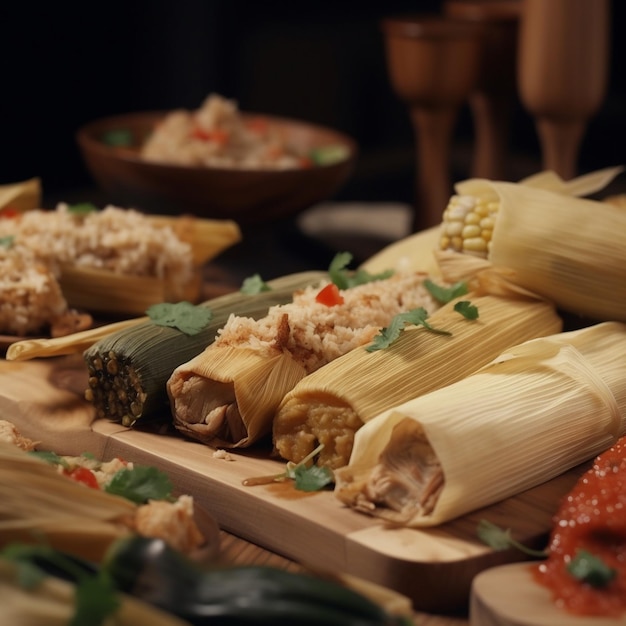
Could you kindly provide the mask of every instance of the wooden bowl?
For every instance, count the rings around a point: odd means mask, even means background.
[[[306,153],[316,148],[339,145],[345,147],[346,157],[327,165],[285,170],[221,168],[202,166],[185,166],[156,163],[141,158],[139,148],[158,122],[165,116],[165,112],[138,112],[102,119],[89,123],[78,130],[76,138],[87,167],[97,184],[109,195],[111,202],[155,213],[170,214],[191,213],[201,217],[236,220],[240,224],[267,222],[292,216],[318,202],[331,198],[351,175],[357,155],[357,144],[349,137],[334,130],[290,119],[262,115],[296,150]],[[119,147],[105,143],[104,138],[116,131],[127,133],[130,138],[129,146]],[[254,114],[243,113],[244,118]]]

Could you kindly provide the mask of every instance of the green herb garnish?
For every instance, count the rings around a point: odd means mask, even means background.
[[[129,147],[133,145],[133,136],[131,131],[127,129],[114,129],[109,131],[108,131],[102,135],[101,139],[104,144],[114,147]]]
[[[492,548],[497,551],[502,551],[511,548],[515,548],[530,556],[541,558],[545,558],[548,554],[544,551],[534,550],[523,545],[512,537],[510,529],[504,530],[492,523],[486,520],[481,520],[478,525],[477,532],[479,539]]]
[[[208,307],[196,305],[186,301],[175,303],[159,303],[148,308],[146,313],[153,323],[161,326],[175,328],[190,336],[197,334],[203,330],[209,323],[213,317],[213,313]]]
[[[258,273],[246,278],[245,278],[240,289],[242,293],[250,295],[255,295],[264,292],[271,291],[271,287],[263,280],[261,276]]]
[[[68,211],[75,215],[84,215],[98,211],[98,207],[91,203],[87,202],[77,203],[68,206]]]
[[[442,286],[435,283],[430,279],[424,279],[423,285],[434,299],[443,304],[445,304],[455,299],[468,293],[468,287],[466,281],[460,281],[448,287]]]
[[[116,593],[112,579],[104,568],[95,573],[87,564],[82,564],[78,558],[71,558],[59,551],[45,545],[30,545],[15,543],[7,546],[0,553],[3,558],[13,563],[17,567],[18,583],[24,588],[31,591],[36,589],[48,576],[44,568],[44,564],[63,573],[76,581],[75,602],[75,611],[67,626],[82,626],[86,624],[99,626],[105,623],[106,618],[116,613],[121,605],[120,597]]]
[[[346,289],[350,288],[378,280],[382,280],[388,278],[393,275],[393,271],[389,270],[375,275],[371,274],[364,270],[360,269],[353,271],[346,269],[352,260],[354,256],[348,252],[340,252],[335,255],[331,262],[328,270],[331,281],[340,289]]]
[[[7,235],[9,236],[0,237],[0,247],[7,249],[9,249],[13,246],[15,237],[12,235]]]
[[[337,144],[326,145],[314,149],[309,152],[309,157],[315,165],[320,166],[331,165],[342,161],[348,158],[349,152],[345,146]]]
[[[108,493],[121,496],[138,504],[144,504],[151,500],[166,500],[172,497],[173,486],[167,474],[154,467],[135,465],[132,469],[126,468],[118,470],[104,490]]]
[[[310,492],[318,491],[334,481],[334,476],[331,470],[327,467],[309,466],[299,464],[294,467],[286,471],[287,477],[294,480],[296,489],[301,491]]]
[[[375,351],[388,348],[391,344],[397,340],[407,324],[420,325],[432,332],[443,335],[450,335],[450,332],[432,327],[427,321],[428,313],[423,307],[420,307],[397,315],[393,317],[389,325],[381,330],[370,345],[365,348],[369,353]]]
[[[51,464],[55,465],[59,465],[67,469],[70,467],[66,460],[56,453],[49,451],[30,451],[28,454],[36,457]]]
[[[244,485],[251,485],[268,484],[276,482],[283,482],[287,480],[294,480],[296,490],[311,492],[318,491],[330,484],[334,482],[334,473],[328,468],[308,464],[325,446],[321,444],[298,463],[288,462],[285,471],[279,474],[250,479],[242,481]]]
[[[469,301],[460,301],[454,304],[453,309],[467,319],[472,320],[478,319],[479,315],[478,308]]]
[[[567,572],[577,580],[586,583],[595,588],[601,588],[605,587],[615,578],[617,574],[616,570],[607,565],[602,559],[585,550],[578,550],[575,556],[567,566]]]

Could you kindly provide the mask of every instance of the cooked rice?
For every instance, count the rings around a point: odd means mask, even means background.
[[[50,324],[51,320],[63,314],[67,309],[67,304],[56,277],[45,265],[37,260],[32,252],[27,249],[0,246],[0,333],[21,336],[38,333]]]
[[[170,112],[155,129],[142,147],[141,154],[146,160],[190,166],[205,166],[229,168],[276,169],[298,168],[303,166],[303,160],[289,148],[278,134],[269,125],[259,118],[256,122],[247,122],[241,115],[235,101],[226,99],[216,94],[210,94],[195,112],[181,109]]]
[[[254,347],[258,351],[271,353],[278,346],[288,351],[311,373],[325,364],[355,348],[369,343],[396,315],[422,306],[430,315],[440,306],[432,297],[423,284],[425,273],[397,273],[388,279],[374,281],[348,289],[339,291],[345,300],[342,304],[329,306],[316,301],[316,296],[327,283],[308,287],[295,293],[292,303],[270,307],[266,316],[258,320],[232,315],[218,332],[215,342],[217,346],[233,345]],[[285,319],[288,328],[285,333]]]
[[[75,266],[109,270],[115,273],[155,277],[167,280],[175,278],[183,284],[191,280],[193,273],[192,249],[190,245],[179,240],[171,228],[153,225],[145,215],[135,210],[121,208],[110,205],[102,210],[83,213],[73,212],[67,204],[59,203],[54,211],[34,210],[23,213],[20,218],[0,220],[0,236],[13,235],[16,248],[26,247],[32,251],[56,273],[63,264]]]
[[[102,210],[83,213],[73,212],[66,203],[60,203],[55,210],[49,211],[41,209],[28,211],[15,218],[0,219],[0,239],[5,237],[11,242],[6,246],[0,245],[0,333],[22,335],[38,333],[68,309],[58,282],[63,266],[106,270],[118,274],[155,277],[172,284],[184,286],[195,278],[191,245],[179,239],[170,227],[153,225],[147,216],[135,210],[108,206]]]

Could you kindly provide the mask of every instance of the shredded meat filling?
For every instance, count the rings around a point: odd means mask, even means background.
[[[351,480],[348,473],[348,482],[342,486],[338,494],[341,500],[360,511],[398,523],[403,523],[417,515],[426,516],[430,515],[434,509],[445,482],[445,478],[439,460],[420,427],[414,420],[405,419],[395,426],[389,443],[381,455],[378,463],[365,478]]]

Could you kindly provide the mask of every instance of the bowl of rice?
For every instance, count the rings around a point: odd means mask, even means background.
[[[79,129],[76,138],[87,168],[97,184],[109,195],[110,201],[154,213],[167,214],[191,213],[203,217],[235,220],[242,225],[278,220],[294,215],[318,202],[329,199],[342,187],[352,173],[357,153],[357,143],[347,135],[332,129],[292,119],[240,111],[236,102],[211,93],[198,109],[131,113],[93,121]]]

